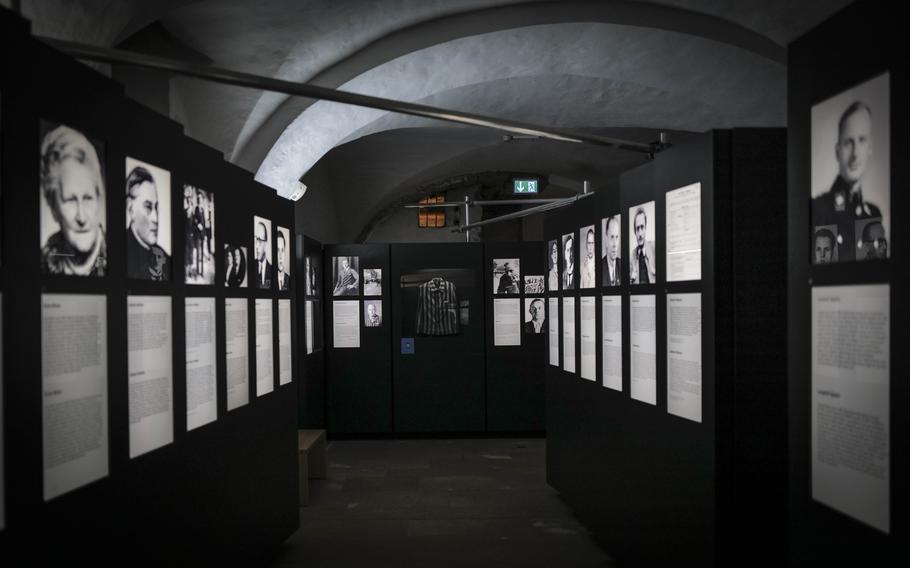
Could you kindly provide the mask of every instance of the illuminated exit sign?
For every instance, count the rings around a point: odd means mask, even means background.
[[[513,182],[514,186],[513,191],[516,194],[534,194],[538,193],[538,179],[515,179]]]

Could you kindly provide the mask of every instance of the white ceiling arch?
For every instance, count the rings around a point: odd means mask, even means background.
[[[620,116],[623,102],[662,117],[664,124],[654,124],[649,114],[637,114],[638,125],[681,130],[700,130],[729,126],[779,126],[785,124],[785,66],[748,50],[692,35],[642,27],[600,23],[561,23],[512,28],[453,40],[411,52],[371,68],[339,86],[343,90],[414,102],[446,98],[449,108],[528,121],[529,110],[539,118],[551,118],[545,125],[568,128],[616,126],[613,116],[596,103],[607,99]],[[287,196],[296,181],[330,150],[359,131],[376,132],[368,126],[385,117],[385,112],[321,101],[307,107],[280,135],[257,170],[256,178]],[[513,97],[507,89],[469,87],[529,84],[539,78],[531,99]],[[566,81],[548,81],[553,77],[588,77],[588,87],[598,83],[602,89],[565,90]],[[483,92],[483,96],[458,98],[455,94]],[[705,119],[695,124],[691,118],[701,115]]]

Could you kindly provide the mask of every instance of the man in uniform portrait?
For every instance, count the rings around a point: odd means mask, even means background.
[[[872,110],[865,102],[855,101],[844,110],[838,121],[838,135],[834,148],[838,172],[829,190],[811,200],[812,225],[816,228],[827,225],[836,226],[836,260],[840,262],[856,260],[857,250],[861,243],[856,240],[860,236],[855,234],[855,221],[865,219],[880,218],[882,214],[878,206],[866,200],[863,194],[863,184],[873,153],[873,119]]]

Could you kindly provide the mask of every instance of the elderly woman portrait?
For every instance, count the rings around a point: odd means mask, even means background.
[[[105,189],[98,149],[83,134],[67,126],[60,125],[48,129],[41,142],[40,184],[42,196],[51,214],[43,213],[41,220],[41,235],[46,238],[41,249],[42,273],[84,276],[104,276],[107,270],[107,256],[104,225],[105,221]]]

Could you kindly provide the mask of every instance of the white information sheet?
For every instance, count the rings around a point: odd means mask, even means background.
[[[702,422],[702,306],[700,293],[667,294],[667,412],[696,422]]]
[[[102,295],[60,294],[43,294],[41,302],[43,458],[44,464],[44,497],[46,501],[109,475],[108,437],[107,330],[106,297]]]
[[[333,301],[333,344],[335,348],[360,348],[359,301],[345,301]]]
[[[174,438],[173,415],[172,322],[172,299],[168,296],[127,296],[128,333],[128,381],[129,387],[130,457],[134,458],[172,442]]]
[[[216,320],[215,298],[206,298],[188,297],[185,301],[185,352],[186,374],[186,426],[188,431],[217,420],[217,362],[215,335]]]
[[[291,303],[290,299],[278,299],[279,331],[279,385],[284,385],[292,382],[292,354],[291,319]]]
[[[256,351],[256,397],[271,393],[274,389],[273,339],[272,299],[255,299],[255,325],[256,333],[255,337]]]
[[[244,298],[225,298],[226,369],[227,411],[233,410],[249,403],[249,366],[248,349],[249,345],[248,328],[248,300]]]
[[[812,406],[811,410],[812,494],[814,499],[886,533],[890,533],[890,355],[890,290],[887,284],[874,285],[812,287]]]
[[[622,392],[622,363],[623,347],[622,314],[623,296],[602,296],[602,373],[604,386]]]
[[[500,299],[498,298],[493,300],[494,332],[494,346],[517,346],[521,344],[521,316],[520,299]]]
[[[630,340],[630,394],[631,398],[656,406],[656,295],[631,295],[630,300],[630,325],[631,329]]]
[[[559,320],[558,311],[559,299],[552,297],[548,299],[548,335],[549,357],[549,365],[559,367],[559,328],[558,330]]]
[[[576,369],[576,359],[575,352],[576,348],[575,333],[575,297],[563,297],[563,371],[574,373]]]
[[[581,358],[580,369],[581,378],[596,382],[596,298],[592,296],[584,296],[580,298],[580,356]]]
[[[666,261],[668,282],[694,280],[700,280],[701,274],[701,183],[695,183],[666,193]]]
[[[313,302],[310,300],[305,300],[305,325],[306,347],[306,352],[308,355],[313,353],[313,328],[314,330],[313,321]]]

